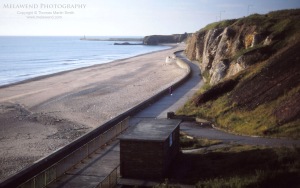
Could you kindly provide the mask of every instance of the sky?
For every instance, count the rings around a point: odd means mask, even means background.
[[[0,36],[105,36],[143,36],[157,34],[193,33],[210,23],[226,19],[231,19],[243,17],[255,13],[264,14],[275,10],[300,8],[300,0],[1,0],[0,5]]]

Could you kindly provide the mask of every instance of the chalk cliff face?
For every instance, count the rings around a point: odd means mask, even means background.
[[[201,72],[209,71],[210,78],[210,84],[214,85],[227,77],[234,75],[250,66],[251,65],[259,61],[266,59],[269,55],[266,47],[271,44],[274,37],[266,31],[258,31],[260,26],[258,25],[247,25],[246,21],[240,20],[231,20],[227,22],[228,26],[219,28],[218,26],[210,29],[204,29],[197,32],[188,38],[186,53],[188,57],[193,60],[198,60],[200,63]]]
[[[235,20],[228,20],[221,22],[211,24],[188,37],[186,52],[188,58],[194,60],[198,60],[202,72],[208,71],[211,78],[209,83],[213,85],[248,68],[250,66],[254,64],[268,59],[273,54],[280,50],[280,40],[284,40],[292,35],[295,27],[293,24],[300,24],[296,21],[299,17],[299,10],[291,10],[289,11],[279,11],[264,15],[252,15],[248,17]]]
[[[158,45],[160,43],[178,43],[182,42],[187,39],[188,35],[187,33],[185,33],[183,34],[164,35],[152,35],[144,37],[143,44],[148,45]]]
[[[278,135],[291,136],[300,138],[300,53],[300,9],[271,12],[265,15],[255,15],[235,20],[229,20],[211,24],[190,36],[187,40],[186,54],[189,59],[198,61],[202,72],[206,77],[207,82],[211,85],[211,89],[193,99],[195,107],[201,106],[200,113],[198,113],[213,119],[220,125],[234,131],[238,131],[246,134],[250,133],[264,135]],[[247,129],[249,132],[242,132]]]

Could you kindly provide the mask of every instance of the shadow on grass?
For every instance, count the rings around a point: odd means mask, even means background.
[[[181,153],[173,163],[168,176],[169,180],[175,183],[199,185],[197,187],[211,187],[209,186],[218,187],[219,184],[221,187],[266,187],[298,187],[300,184],[300,148],[294,149],[280,148],[282,149],[248,149],[244,151],[230,151],[230,148],[225,149],[205,154],[185,154]]]

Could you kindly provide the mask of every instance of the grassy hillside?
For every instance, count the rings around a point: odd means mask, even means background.
[[[204,71],[202,75],[206,77],[206,85],[186,104],[176,113],[182,115],[188,115],[210,119],[217,126],[228,131],[240,134],[255,135],[277,137],[287,137],[300,138],[300,36],[300,9],[297,10],[288,10],[272,12],[265,15],[260,15],[256,14],[251,16],[235,20],[229,20],[211,24],[202,29],[202,31],[223,27],[231,27],[237,32],[256,32],[263,36],[269,36],[273,41],[267,46],[259,44],[253,47],[243,48],[233,52],[229,58],[232,61],[243,55],[251,53],[251,57],[255,57],[253,63],[244,70],[232,76],[213,86],[209,85],[210,75]],[[244,42],[247,46],[247,36]]]

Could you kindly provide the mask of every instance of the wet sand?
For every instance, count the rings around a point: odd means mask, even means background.
[[[175,63],[169,64],[165,64],[165,59],[175,51],[185,47],[181,45],[175,48],[134,57],[105,64],[75,70],[35,79],[6,87],[0,88],[0,182],[8,176],[14,173],[67,144],[81,135],[99,126],[113,117],[127,110],[146,99],[180,79],[185,75],[185,70],[178,67]]]

